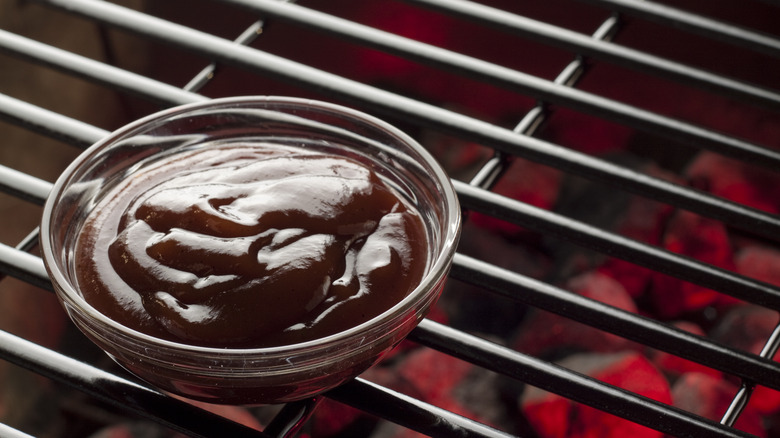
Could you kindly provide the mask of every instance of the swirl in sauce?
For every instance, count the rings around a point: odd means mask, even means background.
[[[387,310],[411,292],[423,277],[426,268],[427,238],[419,213],[366,166],[349,158],[280,145],[252,144],[240,146],[216,146],[171,155],[130,176],[101,201],[88,217],[77,244],[78,283],[85,299],[95,308],[125,326],[160,338],[201,346],[243,348],[276,346],[316,339],[353,327]]]

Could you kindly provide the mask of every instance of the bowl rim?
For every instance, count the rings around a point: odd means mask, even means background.
[[[215,357],[227,358],[232,356],[244,358],[248,355],[274,356],[305,351],[326,349],[360,336],[368,330],[381,327],[400,318],[419,301],[424,301],[449,270],[459,239],[461,223],[461,212],[457,195],[450,179],[433,156],[415,140],[401,130],[379,118],[345,106],[312,99],[278,96],[239,96],[212,99],[170,107],[138,119],[110,133],[86,149],[63,171],[54,184],[44,205],[41,224],[40,239],[42,259],[59,298],[74,310],[127,339],[145,343],[158,349],[167,349],[171,353],[197,353]],[[147,125],[190,112],[212,108],[230,106],[263,105],[266,109],[275,104],[298,106],[302,109],[324,111],[372,125],[399,139],[413,150],[433,172],[433,178],[443,191],[437,195],[444,197],[446,221],[439,246],[441,250],[426,274],[414,290],[392,307],[371,319],[341,332],[303,342],[278,346],[250,348],[226,348],[201,346],[177,342],[155,337],[120,324],[99,311],[83,298],[59,267],[51,239],[54,230],[52,216],[58,201],[76,171],[89,161],[93,155],[127,135]]]

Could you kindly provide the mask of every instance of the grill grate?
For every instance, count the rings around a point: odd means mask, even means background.
[[[463,0],[409,0],[410,7],[426,8],[460,23],[472,22],[505,33],[507,40],[518,37],[568,52],[571,57],[552,81],[467,54],[393,34],[327,13],[328,7],[315,0],[292,3],[275,0],[226,0],[215,10],[237,8],[226,17],[249,18],[248,25],[230,24],[239,35],[235,41],[149,13],[98,0],[43,0],[19,8],[40,8],[40,14],[66,13],[98,24],[106,42],[114,28],[136,34],[175,53],[188,53],[202,59],[203,71],[193,71],[184,87],[176,87],[147,72],[137,73],[0,28],[0,48],[8,57],[21,59],[40,69],[52,69],[116,91],[144,110],[148,104],[168,106],[207,99],[225,69],[234,69],[253,78],[273,78],[308,93],[351,104],[418,130],[428,130],[488,148],[492,154],[465,181],[454,181],[463,208],[727,294],[773,310],[780,310],[780,288],[583,222],[577,219],[502,196],[493,191],[515,159],[524,159],[723,222],[744,235],[775,246],[780,234],[780,219],[775,215],[639,172],[546,139],[543,127],[553,119],[561,107],[581,112],[685,148],[705,149],[770,170],[780,166],[780,154],[769,144],[748,140],[579,87],[587,82],[589,70],[611,63],[644,76],[699,89],[734,101],[776,123],[780,100],[777,82],[755,85],[682,62],[611,42],[645,21],[675,26],[686,32],[761,54],[761,61],[776,65],[780,54],[780,38],[656,3],[622,0],[589,0],[582,3],[603,17],[591,36],[511,12]],[[557,286],[464,253],[457,254],[450,277],[506,300],[552,312],[737,377],[742,384],[720,422],[709,420],[569,370],[446,325],[426,320],[409,336],[411,340],[509,378],[518,380],[674,436],[749,436],[734,427],[757,384],[780,391],[780,366],[772,360],[780,342],[780,325],[766,341],[760,355],[725,346],[707,337],[694,335],[667,323],[619,309],[569,292]],[[432,103],[294,60],[295,54],[277,54],[263,50],[266,39],[290,27],[304,29],[366,49],[385,52],[498,89],[507,95],[533,99],[525,113],[520,102],[510,128]],[[81,391],[98,400],[192,436],[289,436],[317,409],[319,398],[284,405],[261,433],[139,385],[122,374],[115,374],[0,330],[0,358]],[[327,397],[430,436],[509,436],[504,432],[360,378],[328,393]],[[18,90],[10,88],[0,93],[0,116],[13,125],[82,149],[108,133],[105,129],[17,97]],[[51,291],[42,262],[34,253],[37,229],[16,244],[0,244],[0,272]],[[8,194],[38,206],[44,203],[51,183],[0,164],[0,187]],[[262,94],[275,94],[289,86],[263,88]],[[775,6],[755,4],[754,9],[778,12]]]

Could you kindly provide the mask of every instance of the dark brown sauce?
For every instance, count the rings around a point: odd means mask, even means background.
[[[92,306],[123,325],[159,338],[201,346],[242,348],[276,346],[316,339],[348,329],[381,314],[408,295],[422,279],[426,268],[427,238],[420,215],[369,168],[349,158],[278,145],[252,144],[241,146],[217,146],[172,155],[134,174],[107,195],[88,217],[77,244],[77,276],[82,295]]]

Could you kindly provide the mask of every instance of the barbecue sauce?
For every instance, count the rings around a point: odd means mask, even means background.
[[[88,216],[76,246],[78,284],[85,299],[99,311],[123,325],[161,339],[201,346],[239,348],[270,347],[313,340],[343,331],[377,316],[407,296],[423,278],[427,261],[427,236],[419,213],[367,166],[347,157],[287,146],[260,143],[237,146],[219,145],[173,154],[130,175],[109,192]]]

